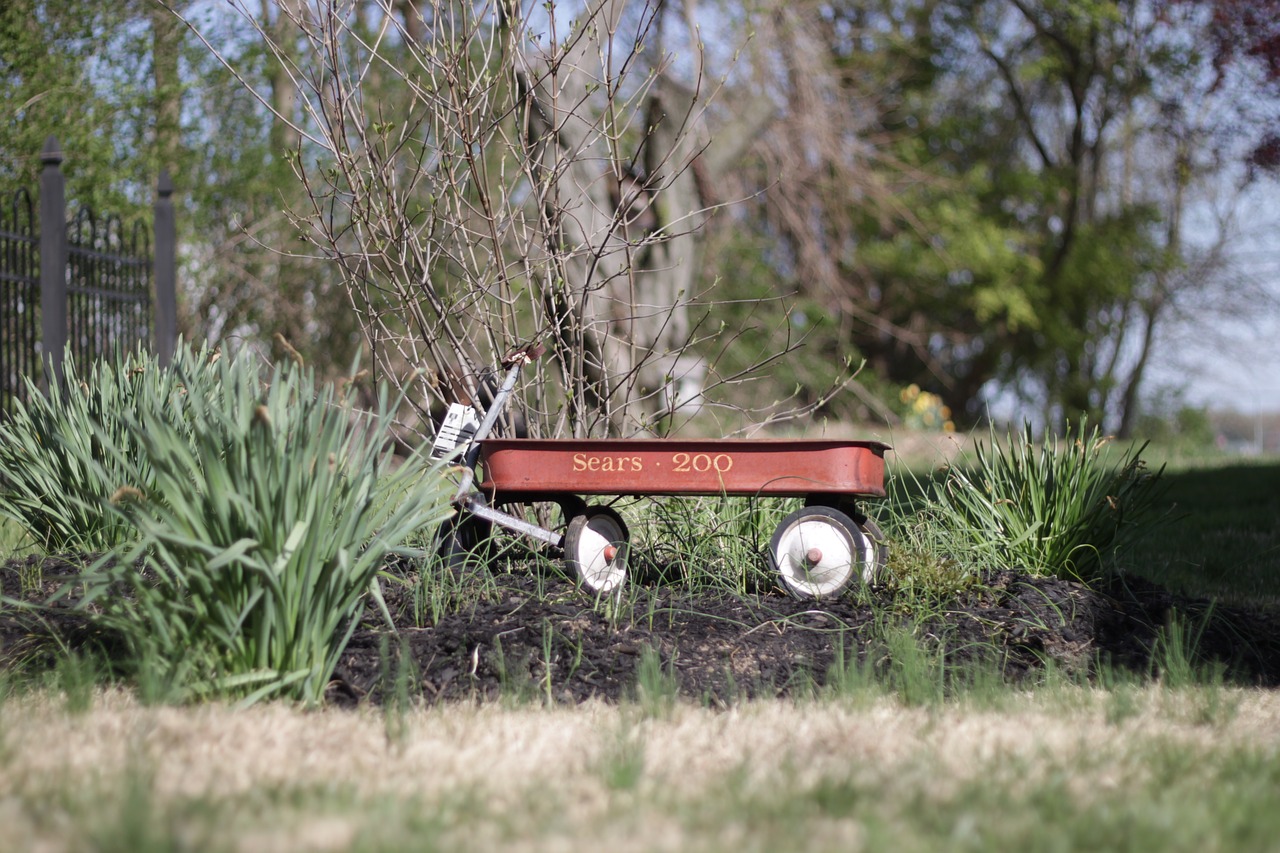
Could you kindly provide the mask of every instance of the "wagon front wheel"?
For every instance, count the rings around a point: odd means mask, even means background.
[[[877,565],[877,547],[849,516],[838,510],[822,506],[809,506],[791,513],[776,528],[770,543],[770,558],[786,590],[794,597],[800,599],[822,599],[835,597],[857,577],[868,583],[874,576]]]
[[[628,531],[625,523],[619,514],[609,507],[593,506],[570,519],[564,539],[564,550],[567,569],[583,587],[595,594],[610,593],[625,582],[627,565]]]

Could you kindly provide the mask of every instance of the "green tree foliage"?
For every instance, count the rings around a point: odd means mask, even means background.
[[[857,400],[884,416],[875,400],[912,384],[941,395],[960,421],[980,419],[993,384],[1019,393],[1052,423],[1085,414],[1124,432],[1136,423],[1140,387],[1164,329],[1210,310],[1237,310],[1214,267],[1222,253],[1185,240],[1185,221],[1200,192],[1243,162],[1260,174],[1280,160],[1265,118],[1279,101],[1273,0],[1200,4],[1175,0],[853,0],[748,7],[729,0],[713,13],[729,29],[705,41],[711,57],[745,48],[726,85],[700,111],[671,108],[684,96],[673,87],[620,132],[611,158],[650,177],[643,196],[676,189],[697,200],[673,234],[720,227],[708,250],[679,262],[654,255],[675,238],[632,237],[631,257],[660,285],[706,302],[704,324],[678,336],[725,360],[715,373],[734,378],[764,358],[772,388],[741,391],[752,400],[783,398],[799,385],[801,403],[819,404],[848,361],[867,360]],[[441,222],[440,196],[414,184],[436,132],[420,115],[445,92],[416,63],[439,16],[419,0],[342,5],[343,36],[323,59],[358,74],[358,121],[318,128],[336,77],[307,65],[306,5],[294,0],[239,4],[172,2],[194,31],[152,0],[13,0],[0,6],[0,187],[34,187],[44,138],[55,132],[63,142],[71,198],[117,213],[145,214],[160,165],[171,171],[181,202],[183,330],[192,339],[242,339],[283,358],[293,347],[319,368],[346,365],[363,336],[343,281],[352,267],[308,257],[332,249],[300,241],[300,224],[331,223],[341,250],[360,243],[314,133],[355,134],[378,179],[414,203],[392,210],[392,236]],[[461,274],[494,275],[485,231],[472,225],[455,230],[464,244],[432,255],[448,321],[457,323]],[[698,114],[709,144],[678,163],[648,162],[656,145],[639,143],[641,125],[659,117]],[[477,115],[502,114],[471,129],[522,154],[520,118],[504,71]],[[694,5],[655,17],[649,45],[635,54],[639,69],[666,67],[655,45],[684,47],[672,33],[708,13]],[[491,144],[475,162],[473,187],[513,185],[497,197],[519,203],[529,186]],[[400,305],[359,306],[406,340],[422,333]],[[716,148],[759,136],[745,168],[731,168]],[[486,209],[475,192],[456,199],[459,218]],[[775,359],[807,334],[814,352],[805,358]],[[422,283],[421,259],[409,258],[394,273]],[[602,181],[593,181],[594,208],[617,207]],[[643,212],[664,223],[669,214],[660,198]],[[390,273],[378,267],[368,290],[376,297]],[[480,50],[458,70],[498,59]],[[425,362],[413,346],[404,347],[409,368]],[[709,220],[702,214],[723,204],[731,212]],[[526,320],[503,315],[504,330]],[[575,6],[554,10],[563,23]]]
[[[152,0],[15,0],[0,6],[0,188],[6,198],[20,187],[35,195],[45,138],[56,134],[62,146],[69,201],[129,219],[149,216],[159,169],[168,169],[177,191],[180,256],[180,327],[188,337],[216,341],[235,338],[282,356],[288,351],[273,339],[277,333],[322,370],[342,370],[359,346],[359,336],[336,270],[294,252],[298,231],[283,211],[301,195],[285,147],[290,135],[253,92],[240,84],[169,9]],[[235,29],[238,20],[219,5],[174,2],[172,8],[217,28],[235,48],[236,67],[255,88],[269,93],[283,72],[264,47]],[[265,3],[261,14],[275,19],[275,4]]]
[[[1019,227],[1042,268],[1028,283],[1031,323],[998,331],[1001,341],[984,335],[987,348],[1004,343],[1010,359],[1002,378],[1030,378],[1058,419],[1086,412],[1101,419],[1117,382],[1130,305],[1144,276],[1156,276],[1170,259],[1162,254],[1158,214],[1144,200],[1124,191],[1121,178],[1108,156],[1112,142],[1123,146],[1119,128],[1124,119],[1135,117],[1156,76],[1171,77],[1196,63],[1179,51],[1161,52],[1148,49],[1162,34],[1156,25],[1145,23],[1138,3],[1038,3],[962,3],[943,17],[950,39],[973,46],[982,62],[955,68],[958,76],[1002,93],[998,110],[981,112],[986,128],[971,126],[960,155],[981,156],[998,139],[1008,140],[1012,168],[994,171],[996,192],[986,198],[982,214]]]
[[[907,328],[916,316],[928,317],[929,342],[907,348],[892,338],[886,345],[860,341],[896,379],[938,386],[955,411],[979,415],[982,389],[991,379],[1014,385],[1044,404],[1051,420],[1086,412],[1101,420],[1126,377],[1126,332],[1138,327],[1132,312],[1144,280],[1156,277],[1171,263],[1157,210],[1145,198],[1124,190],[1118,160],[1111,152],[1127,144],[1122,134],[1151,99],[1153,78],[1168,80],[1197,66],[1183,51],[1151,49],[1164,36],[1142,4],[973,1],[919,4],[916,17],[927,29],[900,36],[928,55],[929,73],[904,84],[900,106],[884,116],[901,165],[931,178],[911,188],[899,215],[868,217],[855,275],[899,297],[886,307]]]
[[[866,358],[876,373],[899,385],[917,384],[940,393],[962,420],[981,418],[992,385],[1015,390],[1053,425],[1082,414],[1126,432],[1137,410],[1137,393],[1161,331],[1224,293],[1219,253],[1186,243],[1183,222],[1203,187],[1227,185],[1248,102],[1269,93],[1265,88],[1223,84],[1211,38],[1217,18],[1194,5],[1137,0],[884,0],[824,5],[813,42],[834,82],[824,106],[848,101],[862,104],[861,149],[812,146],[809,134],[793,134],[782,143],[802,150],[827,173],[802,188],[798,215],[785,208],[786,176],[767,192],[784,215],[765,214],[760,221],[786,247],[775,267],[804,292],[844,317],[845,346]]]
[[[7,196],[19,187],[34,192],[41,167],[39,155],[49,134],[56,134],[65,152],[75,152],[66,169],[68,200],[123,214],[133,213],[150,200],[146,178],[149,149],[137,150],[148,134],[149,101],[143,64],[117,61],[112,57],[147,55],[146,39],[128,26],[139,4],[97,0],[71,3],[46,0],[12,0],[0,6],[0,164],[0,190]]]
[[[256,38],[253,26],[224,6],[178,9],[195,25],[221,35],[221,60],[183,25],[184,72],[182,149],[189,162],[192,227],[188,237],[189,316],[197,335],[212,340],[234,339],[253,344],[277,360],[297,354],[331,376],[341,371],[360,348],[360,334],[337,267],[316,258],[300,240],[299,229],[291,214],[307,202],[295,170],[300,142],[292,127],[301,120],[291,91],[295,84],[284,65]],[[280,14],[277,4],[263,3],[260,12],[264,26],[279,26]]]

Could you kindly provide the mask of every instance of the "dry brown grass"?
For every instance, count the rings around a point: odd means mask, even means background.
[[[1174,694],[1155,688],[1135,690],[1133,711],[1117,724],[1107,722],[1107,694],[1070,688],[1072,696],[1035,694],[1006,703],[998,712],[960,708],[908,709],[886,699],[861,707],[838,703],[757,703],[721,713],[680,705],[670,715],[646,716],[637,708],[591,704],[576,708],[455,707],[410,712],[396,731],[378,712],[300,711],[277,703],[238,712],[216,704],[192,708],[145,707],[120,692],[101,693],[88,714],[71,715],[49,694],[7,701],[0,711],[0,849],[78,849],[97,831],[118,831],[119,794],[142,779],[147,813],[201,827],[200,844],[243,850],[347,849],[358,843],[395,847],[397,833],[413,832],[414,812],[433,813],[432,836],[444,848],[673,850],[759,848],[744,834],[753,806],[783,792],[812,791],[833,780],[896,798],[942,802],[972,784],[1033,786],[1072,767],[1068,790],[1085,802],[1106,798],[1148,776],[1147,758],[1155,748],[1207,755],[1245,749],[1280,754],[1280,696],[1263,691],[1222,690],[1230,711],[1206,723],[1193,692]],[[867,844],[865,823],[837,815],[799,815],[808,849],[860,849]]]

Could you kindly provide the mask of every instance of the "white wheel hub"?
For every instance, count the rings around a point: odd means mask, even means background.
[[[822,507],[810,507],[792,514],[779,525],[771,543],[771,557],[784,585],[791,594],[799,598],[827,598],[837,595],[856,577],[864,577],[872,570],[873,546],[852,520],[838,511]]]
[[[627,529],[614,512],[594,507],[585,515],[575,517],[570,523],[565,539],[565,554],[569,569],[584,587],[596,593],[608,593],[619,587],[626,579],[627,563],[626,559]]]

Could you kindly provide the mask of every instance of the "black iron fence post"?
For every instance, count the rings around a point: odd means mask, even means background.
[[[99,216],[83,205],[68,221],[62,147],[55,136],[50,135],[41,153],[39,235],[33,229],[31,195],[22,189],[11,200],[14,221],[10,227],[7,212],[0,210],[0,351],[0,417],[8,409],[10,399],[23,396],[22,377],[38,374],[39,383],[46,391],[64,382],[67,347],[83,361],[125,353],[141,344],[148,344],[162,365],[171,363],[177,342],[176,261],[176,219],[172,180],[163,169],[157,183],[152,232],[139,221],[128,234],[118,215]]]
[[[157,199],[154,206],[154,232],[155,238],[154,257],[155,341],[156,353],[161,366],[166,366],[170,363],[176,346],[177,331],[176,280],[176,227],[174,206],[172,198],[173,186],[167,169],[161,169],[157,188]]]
[[[67,244],[65,206],[65,180],[60,168],[63,157],[57,137],[50,135],[41,154],[42,164],[40,202],[40,269],[42,326],[41,357],[44,368],[43,384],[47,390],[53,383],[61,384],[63,377],[63,358],[67,340]]]

